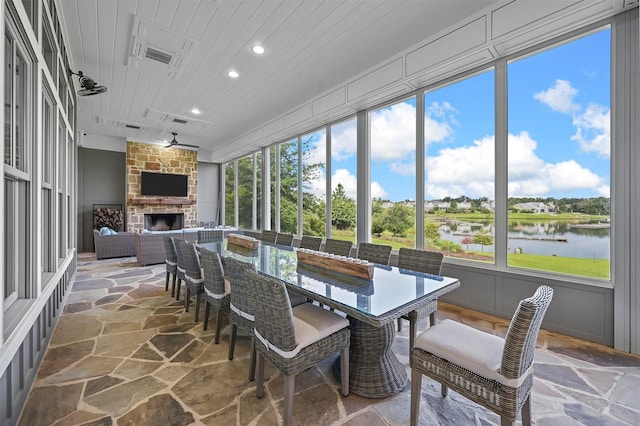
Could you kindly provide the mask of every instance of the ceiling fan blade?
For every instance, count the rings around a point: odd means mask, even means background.
[[[176,145],[187,147],[195,148],[199,148],[199,146],[187,144],[179,143]]]

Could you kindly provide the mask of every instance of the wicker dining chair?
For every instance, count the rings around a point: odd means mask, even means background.
[[[276,279],[250,271],[245,276],[253,295],[261,303],[255,303],[255,323],[254,330],[257,355],[257,398],[264,397],[264,368],[266,359],[284,375],[284,426],[293,425],[293,401],[296,375],[338,352],[341,357],[341,389],[344,396],[349,395],[349,350],[350,338],[349,321],[344,317],[309,303],[291,308],[285,285]]]
[[[531,425],[531,390],[533,382],[533,362],[537,337],[544,316],[553,296],[553,289],[543,285],[538,288],[534,295],[520,302],[514,314],[504,339],[451,320],[445,320],[422,333],[416,340],[416,346],[411,350],[410,365],[412,370],[411,385],[411,406],[410,425],[418,425],[422,376],[426,375],[440,383],[442,396],[447,396],[448,387],[501,416],[501,424],[514,424],[518,414],[522,409],[522,425]]]
[[[263,230],[259,239],[265,242],[272,243],[276,243],[277,233],[276,231],[268,230]]]
[[[204,273],[204,292],[205,310],[203,326],[203,330],[207,330],[209,317],[211,307],[216,313],[216,331],[214,343],[218,345],[219,341],[222,321],[221,320],[221,314],[229,311],[231,290],[229,281],[225,279],[223,266],[219,254],[216,252],[202,248],[200,251],[200,258]]]
[[[292,246],[294,238],[294,235],[285,233],[280,233],[278,232],[277,234],[275,243],[279,245]]]
[[[253,328],[254,330],[254,309],[253,296],[247,286],[245,276],[248,271],[255,270],[255,268],[252,264],[243,262],[227,256],[224,260],[224,268],[226,275],[229,280],[231,289],[229,320],[232,326],[229,345],[228,359],[232,361],[234,357],[235,345],[238,328],[251,336],[251,354],[249,380],[253,382],[255,375],[255,346]]]
[[[195,245],[183,240],[179,240],[179,250],[181,251],[185,267],[185,312],[189,312],[189,308],[191,293],[195,294],[195,302],[194,321],[198,323],[201,296],[204,292],[204,279],[201,268],[200,260]]]
[[[392,247],[389,245],[376,244],[361,242],[358,246],[358,251],[357,255],[358,259],[366,260],[370,262],[387,266],[389,265],[391,251]]]
[[[306,236],[307,235],[303,236],[302,237],[300,245],[300,248],[303,248],[318,251],[320,250],[322,243],[322,237]]]
[[[185,269],[185,265],[184,258],[181,251],[179,247],[179,242],[183,240],[176,238],[171,238],[174,244],[176,250],[177,266],[177,280],[175,296],[178,301],[180,297],[181,283],[186,282]]]
[[[209,243],[222,242],[224,239],[224,235],[223,230],[219,229],[207,229],[203,230],[197,230],[197,243]]]
[[[353,244],[351,241],[338,240],[329,238],[325,240],[324,252],[337,255],[344,256],[350,256],[351,249]]]
[[[169,281],[172,276],[172,280],[171,295],[173,297],[175,293],[175,289],[177,276],[177,257],[175,245],[172,238],[166,237],[163,240],[165,251],[166,280],[165,283],[165,291],[168,291]]]
[[[440,275],[443,261],[443,253],[435,251],[413,249],[400,247],[397,264],[399,268],[419,272],[435,275]],[[435,313],[437,310],[437,298],[433,298],[425,305],[400,317],[397,322],[399,332],[402,328],[402,320],[405,319],[409,321],[410,328],[409,332],[410,350],[414,345],[417,327],[417,323],[428,316],[430,321],[429,326],[435,325]]]
[[[260,231],[252,230],[245,230],[243,233],[243,235],[254,238],[258,240],[259,240],[262,238],[262,234]]]

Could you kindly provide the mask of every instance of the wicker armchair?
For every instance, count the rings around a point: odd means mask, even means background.
[[[253,265],[228,257],[224,259],[224,268],[230,282],[231,290],[229,320],[232,326],[229,346],[228,359],[232,361],[234,356],[235,342],[238,328],[251,336],[251,360],[250,365],[249,380],[253,382],[255,375],[255,346],[253,328],[254,330],[254,309],[253,298],[247,286],[245,276],[248,272],[255,269]]]
[[[275,243],[279,245],[292,246],[294,237],[294,235],[285,233],[277,233],[276,239]]]
[[[126,232],[122,232],[115,235],[100,235],[99,230],[93,230],[95,253],[98,260],[106,258],[135,256],[134,239],[134,234]]]
[[[163,239],[165,250],[165,256],[166,274],[165,291],[168,291],[169,280],[171,276],[173,277],[172,281],[171,296],[173,297],[175,293],[175,289],[177,276],[177,259],[176,248],[173,239],[166,237]]]
[[[221,328],[221,312],[229,312],[231,290],[229,281],[225,280],[223,266],[219,254],[215,252],[205,249],[200,249],[200,257],[204,272],[204,289],[205,311],[203,329],[207,330],[211,306],[216,313],[216,325],[215,344],[219,343],[220,332]]]
[[[195,294],[196,298],[195,305],[194,321],[198,323],[199,317],[199,312],[201,296],[204,291],[204,280],[202,273],[199,257],[195,245],[183,240],[178,240],[178,248],[181,252],[185,268],[185,312],[189,312],[189,307],[191,292]]]
[[[341,372],[342,394],[346,397],[349,393],[349,349],[350,339],[349,322],[346,318],[311,304],[304,304],[290,309],[289,297],[284,284],[275,279],[250,271],[245,276],[253,295],[260,303],[255,303],[255,345],[257,353],[257,398],[264,397],[264,374],[265,358],[284,375],[284,426],[293,425],[293,399],[295,384],[295,375],[311,367],[339,351],[341,355]]]
[[[442,384],[442,395],[446,397],[448,388],[452,389],[471,400],[500,415],[502,424],[514,424],[521,409],[523,425],[531,425],[531,408],[530,395],[533,382],[533,363],[536,341],[542,320],[553,296],[553,290],[547,286],[540,286],[532,297],[522,300],[516,309],[505,338],[486,333],[454,321],[446,320],[422,333],[416,340],[416,346],[411,350],[410,363],[412,371],[411,386],[411,413],[410,422],[412,426],[418,424],[422,375],[426,375]]]
[[[406,248],[399,248],[398,265],[399,268],[435,275],[440,275],[443,259],[443,252],[412,249]],[[402,319],[408,320],[410,325],[409,337],[410,341],[410,349],[414,346],[417,324],[422,319],[429,316],[431,326],[435,325],[435,313],[437,310],[437,298],[433,298],[429,303],[416,310],[410,312],[397,319],[398,331],[402,330]]]
[[[224,239],[224,234],[223,230],[215,229],[207,229],[203,230],[197,230],[197,243],[207,243],[222,242]]]
[[[337,255],[346,256],[350,256],[350,252],[353,244],[351,241],[338,240],[334,239],[326,239],[324,248],[324,252]]]
[[[320,250],[322,243],[322,238],[318,237],[310,236],[302,236],[301,242],[300,244],[300,248],[303,248],[318,251]]]
[[[260,237],[257,239],[259,239],[265,242],[272,243],[276,243],[277,233],[276,231],[267,230],[263,230]]]
[[[375,244],[362,242],[358,246],[358,250],[357,257],[360,259],[379,264],[387,266],[389,265],[391,251],[392,247],[388,245]]]

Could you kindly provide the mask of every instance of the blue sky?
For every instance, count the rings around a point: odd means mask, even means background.
[[[610,30],[607,29],[513,62],[508,65],[509,196],[593,197],[609,196],[610,174],[609,130],[610,90]],[[425,198],[429,200],[449,196],[494,197],[494,71],[488,71],[427,93],[425,99],[425,135],[426,153]],[[372,196],[397,201],[415,198],[415,98],[373,112],[371,118]],[[355,198],[356,177],[355,120],[332,126],[332,188],[340,181],[349,195]],[[314,137],[315,149],[311,159],[323,157],[325,142],[324,135]],[[324,194],[324,175],[314,185],[314,192]]]

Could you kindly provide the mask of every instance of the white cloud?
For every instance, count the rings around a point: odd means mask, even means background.
[[[424,140],[426,145],[436,142],[442,142],[453,135],[453,131],[452,125],[458,124],[454,115],[458,111],[447,102],[441,104],[434,102],[426,108],[425,115],[425,131]]]
[[[357,177],[345,169],[337,169],[332,176],[332,192],[336,187],[339,182],[343,185],[346,195],[351,198],[357,199]],[[374,181],[375,182],[371,182],[371,198],[378,198],[387,199],[388,194],[380,184]]]
[[[356,176],[352,174],[346,169],[339,169],[334,172],[332,179],[332,192],[337,186],[340,182],[344,188],[346,195],[351,198],[356,199],[357,189],[357,180]]]
[[[610,155],[610,110],[602,105],[594,104],[589,104],[585,112],[574,117],[572,122],[576,128],[576,132],[571,139],[577,141],[584,152],[594,152],[608,158]]]
[[[565,80],[557,79],[554,86],[544,91],[534,94],[534,98],[550,107],[552,110],[564,113],[570,113],[580,110],[580,106],[572,101],[578,92],[578,90],[572,87],[569,81]]]
[[[352,120],[346,123],[332,126],[331,145],[332,143],[331,152],[332,160],[340,161],[356,155],[357,149],[357,125],[355,120]]]
[[[412,153],[415,153],[415,146],[416,142],[415,135],[415,108],[411,105],[403,102],[375,112],[371,118],[371,157],[372,161],[396,161],[403,160]]]
[[[572,160],[555,163],[546,163],[536,155],[537,142],[531,138],[527,131],[516,135],[509,134],[508,139],[509,165],[508,196],[545,196],[553,193],[568,194],[575,190],[594,190],[598,195],[609,196],[609,189],[603,178]],[[472,145],[456,148],[444,148],[434,157],[426,157],[426,199],[433,199],[466,195],[475,198],[485,196],[494,199],[494,136],[488,136],[480,140],[475,140]]]

